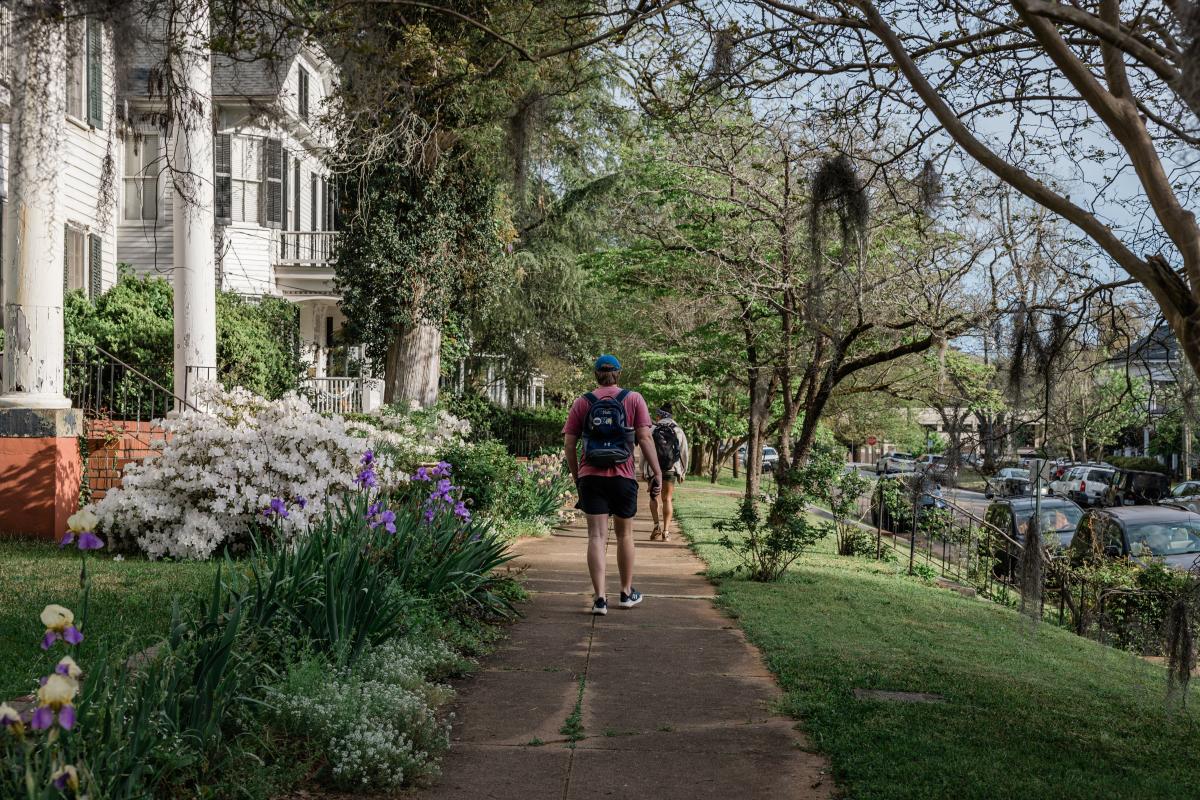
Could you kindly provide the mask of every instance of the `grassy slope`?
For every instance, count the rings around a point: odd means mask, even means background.
[[[102,550],[89,560],[92,588],[88,624],[83,629],[86,639],[74,656],[86,668],[87,658],[101,647],[132,653],[167,634],[174,601],[177,596],[182,604],[210,587],[215,563],[191,563],[151,562],[130,557],[118,563]],[[38,646],[44,630],[37,617],[48,603],[60,603],[80,615],[78,551],[73,548],[62,550],[50,543],[0,541],[0,702],[35,690],[37,676],[44,674],[52,660]],[[51,654],[65,653],[60,644]]]
[[[801,718],[815,745],[831,756],[838,784],[853,798],[1064,798],[1194,798],[1200,795],[1200,692],[1193,688],[1190,712],[1180,716],[1164,710],[1165,672],[1134,657],[1046,626],[1034,630],[1013,611],[921,583],[900,573],[899,566],[834,556],[827,541],[803,559],[782,584],[763,585],[732,578],[721,579],[722,601],[764,653],[786,692],[786,711]],[[677,498],[683,528],[716,574],[733,567],[729,554],[718,546],[710,523],[733,512],[737,499],[694,485]],[[944,705],[857,701],[851,691],[856,687],[939,693],[947,699]]]

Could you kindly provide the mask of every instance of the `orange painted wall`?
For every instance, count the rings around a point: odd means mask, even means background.
[[[77,439],[64,437],[0,437],[0,536],[34,537],[55,540],[66,532],[66,519],[78,509],[80,482],[82,468]]]

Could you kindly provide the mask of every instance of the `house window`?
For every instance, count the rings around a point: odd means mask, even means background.
[[[66,110],[68,115],[82,121],[85,115],[86,77],[86,68],[87,56],[85,42],[85,22],[77,19],[69,24],[67,45],[68,51],[67,84],[66,91],[67,103]]]
[[[68,62],[66,96],[66,109],[68,115],[80,121],[85,121],[94,128],[103,127],[102,25],[98,20],[89,19],[72,21],[68,33]]]
[[[301,67],[298,70],[298,112],[301,119],[307,122],[309,118],[310,100],[310,77],[308,71]]]
[[[67,292],[87,289],[88,284],[87,278],[88,274],[86,256],[86,234],[80,229],[67,224],[65,230],[64,255],[65,259],[64,268],[64,288]]]
[[[131,135],[125,142],[124,201],[124,209],[123,218],[128,221],[156,220],[158,216],[159,184],[159,134],[146,134],[140,137]]]
[[[248,137],[232,137],[231,218],[233,222],[258,223],[260,218],[260,190],[262,174],[262,139]]]

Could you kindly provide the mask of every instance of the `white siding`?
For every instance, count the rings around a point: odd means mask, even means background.
[[[218,250],[218,260],[221,277],[221,288],[243,294],[252,295],[274,294],[272,265],[274,236],[271,229],[253,225],[234,225],[221,228],[218,235],[222,240]]]
[[[169,278],[173,267],[172,246],[172,191],[163,156],[165,149],[165,134],[155,129],[147,128],[141,132],[158,134],[161,178],[159,188],[158,221],[124,220],[123,178],[125,173],[124,155],[125,151],[123,139],[116,149],[119,156],[118,176],[121,181],[122,196],[115,213],[118,220],[117,231],[117,257],[119,262],[131,264],[137,274],[148,274]]]

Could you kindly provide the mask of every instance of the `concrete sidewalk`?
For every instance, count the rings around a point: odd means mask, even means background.
[[[586,572],[586,520],[545,539],[520,542],[518,565],[527,567],[532,600],[506,644],[461,686],[451,747],[440,782],[421,797],[510,800],[586,800],[611,797],[632,800],[830,798],[833,788],[824,758],[811,753],[793,721],[772,711],[781,693],[759,657],[730,619],[713,606],[714,587],[702,575],[703,566],[674,532],[671,543],[648,542],[651,526],[644,499],[636,524],[637,556],[634,585],[647,596],[642,605],[627,611],[616,607],[619,591],[614,538],[609,539],[608,597],[612,606],[607,617],[590,616],[591,588]]]

